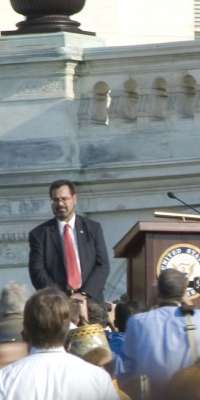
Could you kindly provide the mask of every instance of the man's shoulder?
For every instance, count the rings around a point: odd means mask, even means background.
[[[100,223],[96,221],[85,216],[84,216],[77,214],[76,217],[76,219],[79,223],[84,224],[89,228],[94,229],[98,229],[100,227]]]
[[[100,367],[92,364],[82,359],[81,358],[67,352],[68,362],[70,366],[71,372],[74,371],[76,376],[77,374],[77,370],[83,371],[81,372],[88,377],[89,376],[93,376],[93,378],[100,380],[101,384],[102,383],[111,379],[107,371]]]
[[[51,357],[49,359],[49,354],[48,350],[45,350],[41,352],[31,353],[26,358],[22,359],[20,364],[19,359],[16,364],[16,368],[27,368],[32,365],[34,365],[36,375],[38,370],[37,366],[39,365],[43,368],[50,368],[51,366],[52,371],[58,371],[59,368],[67,371],[70,366],[71,375],[77,376],[77,371],[81,371],[81,373],[87,376],[104,377],[107,375],[106,371],[99,367],[87,362],[79,357],[70,353],[63,351],[59,350],[51,353]]]
[[[130,321],[135,322],[141,323],[151,320],[155,321],[155,319],[159,318],[159,316],[166,317],[166,319],[169,314],[172,315],[174,315],[176,310],[179,309],[176,307],[156,307],[152,308],[143,312],[137,313],[133,315],[129,318]]]
[[[30,232],[30,234],[33,234],[38,233],[44,231],[50,227],[53,226],[55,226],[56,222],[56,219],[54,218],[51,219],[46,221],[40,224],[33,228]]]
[[[0,376],[1,378],[5,377],[6,379],[7,375],[11,380],[13,376],[21,370],[27,364],[29,364],[29,360],[30,356],[28,355],[26,356],[21,358],[11,363],[0,369]]]
[[[193,314],[194,318],[198,320],[199,322],[200,320],[200,309],[194,308],[194,310]]]
[[[149,317],[151,314],[149,313],[153,310],[149,310],[149,311],[140,312],[132,315],[133,316],[129,317],[129,321],[132,322],[138,321],[136,322],[142,321]]]

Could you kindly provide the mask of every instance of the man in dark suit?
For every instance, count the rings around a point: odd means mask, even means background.
[[[49,190],[52,205],[52,209],[55,216],[56,217],[38,226],[31,231],[29,235],[30,248],[29,269],[31,280],[34,287],[38,289],[48,286],[56,285],[68,294],[78,293],[82,296],[90,297],[97,301],[103,301],[103,290],[109,271],[109,262],[106,247],[100,223],[75,214],[75,208],[77,200],[75,185],[71,181],[65,180],[60,180],[52,183]],[[69,257],[70,252],[66,246],[65,232],[66,224],[70,229],[70,234],[73,245],[78,273],[78,282],[71,284],[70,271],[69,269],[71,261]]]

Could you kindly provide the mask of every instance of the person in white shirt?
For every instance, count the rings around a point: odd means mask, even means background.
[[[24,338],[29,343],[31,350],[29,355],[0,370],[0,400],[86,400],[119,400],[118,396],[114,388],[109,374],[101,368],[92,365],[77,357],[65,352],[63,345],[68,332],[69,320],[69,302],[65,294],[58,289],[53,287],[40,290],[31,296],[26,304],[24,314]]]

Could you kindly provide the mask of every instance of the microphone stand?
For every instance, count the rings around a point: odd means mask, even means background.
[[[200,211],[198,210],[194,207],[188,204],[184,201],[178,197],[172,192],[168,192],[167,195],[169,198],[174,199],[178,201],[184,205],[185,206],[191,209],[197,213],[198,214],[200,214]]]

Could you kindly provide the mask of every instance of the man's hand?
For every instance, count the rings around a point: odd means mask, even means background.
[[[116,330],[115,327],[115,310],[116,304],[108,302],[106,303],[108,319],[108,324],[113,331]]]
[[[87,301],[87,297],[84,295],[80,293],[74,293],[71,297],[71,299],[77,301],[79,305],[80,309],[80,319],[83,321],[88,322],[88,314]]]

